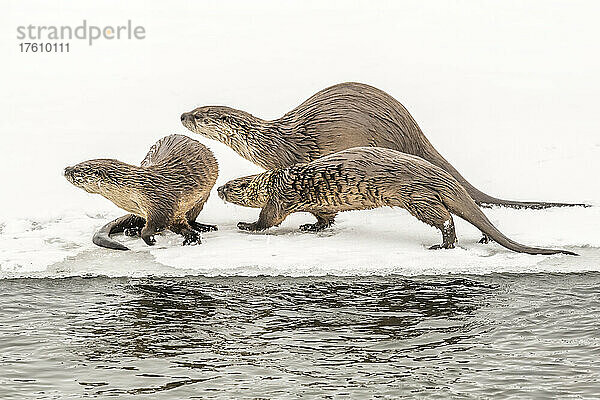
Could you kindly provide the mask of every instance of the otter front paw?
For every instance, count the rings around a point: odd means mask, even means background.
[[[184,246],[189,245],[194,245],[199,244],[201,243],[201,239],[199,234],[195,231],[191,231],[184,234],[184,239],[185,237],[183,244]]]
[[[217,231],[218,229],[219,228],[215,225],[205,224],[195,222],[191,222],[190,224],[193,229],[199,232],[204,232]]]
[[[298,228],[302,231],[309,232],[318,232],[322,231],[328,227],[327,225],[316,223],[312,224],[303,224]]]
[[[256,222],[252,223],[239,222],[237,225],[237,226],[240,230],[251,231],[257,231],[261,230]]]

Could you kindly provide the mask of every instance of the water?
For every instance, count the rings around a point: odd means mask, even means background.
[[[0,399],[143,397],[166,399],[197,398],[388,398],[409,397],[446,398],[450,397],[481,398],[539,397],[586,398],[600,397],[600,288],[600,273],[575,274],[503,274],[483,276],[364,277],[142,278],[85,278],[0,280]]]

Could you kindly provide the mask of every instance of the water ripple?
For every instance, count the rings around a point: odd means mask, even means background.
[[[98,278],[0,280],[0,361],[5,372],[0,377],[0,398],[104,397],[160,394],[160,398],[319,398],[345,396],[355,398],[446,397],[493,398],[560,396],[591,397],[600,392],[600,326],[596,323],[600,306],[599,273],[472,276],[398,277],[341,277],[167,278],[120,279]]]

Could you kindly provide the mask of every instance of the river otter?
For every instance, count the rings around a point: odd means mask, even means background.
[[[181,115],[181,121],[187,129],[228,145],[243,157],[263,168],[269,170],[291,166],[297,163],[309,162],[329,154],[353,147],[372,146],[387,148],[418,156],[444,169],[460,182],[474,200],[482,206],[497,205],[519,208],[544,208],[556,206],[587,206],[583,204],[508,201],[492,197],[475,188],[446,160],[432,146],[406,108],[395,99],[383,91],[368,85],[359,83],[341,83],[322,90],[282,117],[271,121],[262,120],[246,112],[222,106],[204,106]]]
[[[101,194],[118,206],[131,213],[108,223],[94,235],[93,242],[99,246],[122,250],[128,250],[125,246],[111,239],[108,235],[119,232],[124,232],[128,235],[140,235],[147,245],[155,244],[154,234],[167,229],[184,236],[184,245],[200,243],[200,232],[218,229],[214,226],[194,222],[208,198],[218,176],[218,164],[212,152],[199,142],[182,135],[171,135],[161,139],[153,145],[139,167],[110,159],[99,159],[86,161],[64,170],[64,175],[72,184],[89,192]]]
[[[370,209],[387,206],[404,208],[418,219],[441,230],[443,243],[430,248],[453,248],[456,240],[455,227],[450,213],[454,213],[477,227],[488,237],[510,250],[531,254],[553,254],[560,253],[576,255],[570,251],[547,249],[524,246],[506,237],[492,224],[457,180],[444,170],[418,157],[389,149],[373,147],[359,147],[346,150],[323,157],[312,162],[236,179],[218,188],[218,194],[223,200],[246,207],[262,208],[258,221],[251,223],[239,222],[238,227],[243,230],[258,231],[279,225],[289,214],[296,212],[311,212],[317,219],[317,223],[300,226],[301,230],[319,231],[331,226],[337,213],[342,211]]]

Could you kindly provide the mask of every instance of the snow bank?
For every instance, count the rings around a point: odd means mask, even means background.
[[[319,275],[376,275],[395,274],[412,275],[457,273],[484,274],[496,272],[571,272],[600,270],[600,237],[597,233],[597,224],[600,219],[600,208],[571,208],[535,211],[531,210],[490,209],[484,211],[502,231],[519,242],[539,246],[570,249],[582,255],[578,257],[561,255],[549,256],[536,256],[514,253],[494,243],[484,245],[477,243],[480,237],[478,230],[463,220],[457,219],[458,247],[452,250],[428,250],[429,246],[440,242],[441,236],[436,230],[419,222],[403,210],[389,208],[340,214],[334,227],[318,234],[301,232],[297,229],[300,224],[313,221],[310,214],[294,214],[280,226],[263,233],[240,232],[235,226],[236,221],[253,221],[257,216],[258,210],[244,209],[215,201],[210,204],[213,211],[201,214],[201,221],[219,224],[219,231],[204,234],[203,243],[195,246],[181,246],[182,238],[172,233],[166,233],[157,237],[157,244],[153,247],[146,246],[141,239],[115,236],[133,250],[127,253],[95,247],[91,242],[93,231],[119,213],[88,215],[67,214],[62,217],[44,220],[13,220],[3,225],[0,235],[0,277],[94,275],[124,276],[201,274],[206,275],[279,275],[296,276]]]

